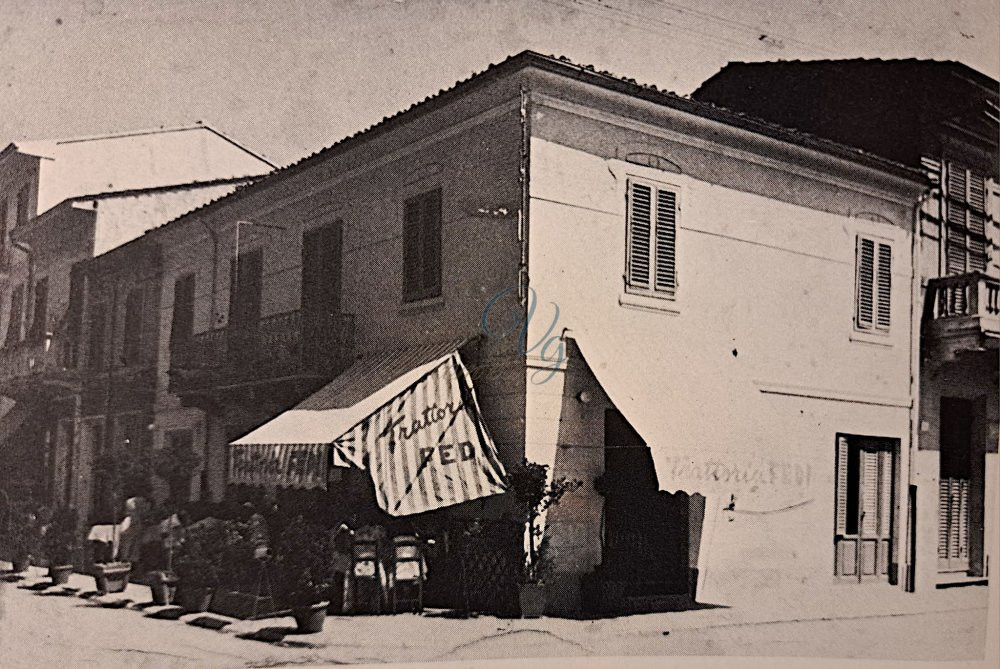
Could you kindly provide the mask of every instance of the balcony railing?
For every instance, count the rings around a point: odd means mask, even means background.
[[[307,317],[300,311],[292,311],[263,318],[247,326],[211,330],[172,343],[170,364],[171,376],[171,390],[181,393],[218,387],[289,378],[312,377],[331,377],[341,371],[353,348],[353,315],[338,315],[323,317]]]
[[[72,347],[64,337],[50,333],[5,346],[0,351],[0,388],[4,394],[16,396],[43,390],[48,387],[65,387],[73,384],[76,378],[76,372],[74,368],[75,356],[71,355]]]
[[[924,336],[940,339],[955,338],[971,338],[980,343],[972,343],[973,348],[982,348],[991,340],[995,349],[996,336],[1000,335],[1000,280],[978,272],[939,278],[928,282],[923,320]]]

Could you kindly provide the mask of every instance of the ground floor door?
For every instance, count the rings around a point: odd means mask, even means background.
[[[835,573],[840,578],[862,580],[888,580],[892,556],[892,533],[894,521],[894,485],[898,440],[847,435],[839,435],[837,441],[837,472],[835,554]]]
[[[940,463],[938,491],[938,570],[942,572],[964,572],[970,570],[970,547],[973,529],[970,521],[973,514],[975,488],[982,487],[975,485],[972,441],[973,435],[974,405],[970,400],[945,397],[941,399],[940,414]]]

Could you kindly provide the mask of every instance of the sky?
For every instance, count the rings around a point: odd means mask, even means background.
[[[1000,0],[776,0],[757,2],[743,0],[251,0],[0,0],[0,147],[17,140],[83,136],[205,122],[282,166],[315,152],[526,48],[563,57],[685,95],[730,61],[746,61],[868,57],[955,59],[997,79],[1000,71]]]

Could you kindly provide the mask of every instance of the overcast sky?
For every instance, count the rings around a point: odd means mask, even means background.
[[[0,0],[0,146],[17,139],[53,138],[186,124],[202,119],[280,164],[295,161],[525,48],[559,56],[687,95],[728,61],[867,57],[956,59],[996,78],[1000,67],[1000,1],[991,0],[595,0],[168,0]]]

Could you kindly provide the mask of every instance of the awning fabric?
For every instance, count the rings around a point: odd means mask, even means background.
[[[352,464],[370,471],[380,505],[389,515],[410,515],[504,492],[504,473],[493,442],[484,425],[471,380],[457,350],[461,342],[446,342],[390,352],[376,358],[358,361],[342,375],[291,410],[232,443],[232,462],[245,462],[256,451],[272,454],[271,461],[276,459],[282,448],[312,444],[324,449],[332,445],[334,465]],[[295,485],[285,473],[289,470],[278,465],[256,477]],[[231,467],[232,481],[247,480],[247,474]],[[325,469],[320,477],[325,486]]]

